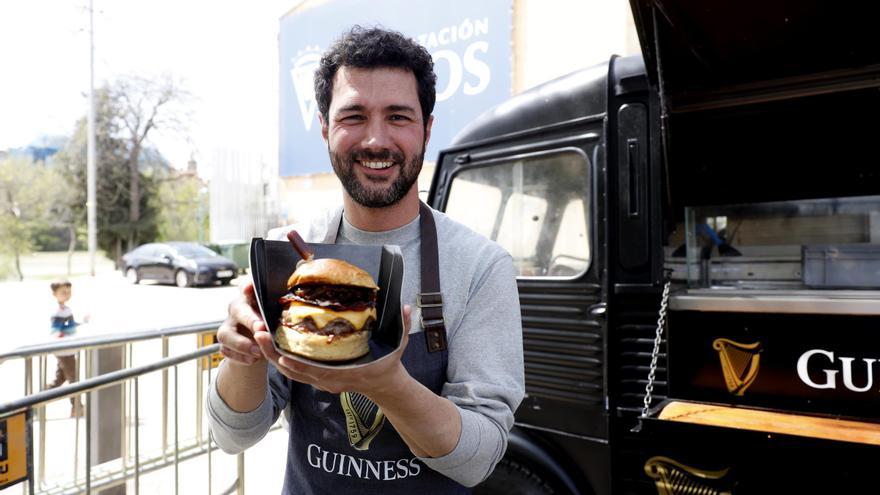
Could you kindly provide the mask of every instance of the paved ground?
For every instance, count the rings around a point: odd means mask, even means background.
[[[75,260],[72,280],[74,296],[69,303],[79,318],[88,313],[91,321],[80,328],[79,336],[153,329],[223,319],[229,301],[238,292],[237,283],[227,287],[181,288],[146,283],[131,285],[105,259],[99,263],[96,277],[87,276],[87,259],[81,252]],[[5,325],[0,331],[0,354],[22,346],[50,341],[47,321],[54,303],[48,286],[50,279],[66,273],[66,256],[51,254],[24,259],[25,282],[0,282],[0,300],[4,301]],[[67,400],[50,403],[46,408],[44,477],[48,486],[71,479],[74,469],[83,477],[85,453],[85,422],[69,418],[70,406]],[[283,479],[286,438],[284,430],[272,433],[246,454],[246,492],[251,493],[279,493]],[[156,372],[140,378],[140,450],[143,457],[161,450],[162,426],[162,373]],[[180,365],[178,370],[179,422],[178,438],[182,441],[196,438],[198,404],[202,399],[197,393],[197,371],[193,362]],[[180,464],[179,494],[208,494],[207,458],[203,456]],[[24,362],[18,358],[0,362],[0,403],[21,397],[24,392]],[[217,451],[212,457],[211,493],[221,493],[235,480],[236,458]],[[140,487],[141,494],[173,494],[173,469],[168,468],[143,476]],[[153,362],[162,356],[159,341],[136,344],[132,351],[132,366]],[[170,340],[170,355],[181,354],[194,350],[197,344],[195,336],[182,336]],[[173,371],[169,376],[168,440],[173,443]],[[40,472],[40,422],[34,422],[35,468]],[[48,355],[44,364],[48,380],[55,372],[55,358]],[[23,489],[18,486],[0,491],[2,495],[23,493]],[[34,388],[39,389],[39,361],[34,367]],[[126,421],[134,425],[133,411]],[[201,373],[206,388],[207,373]],[[133,485],[129,483],[128,493],[134,493]],[[205,424],[202,434],[206,437],[208,428]]]

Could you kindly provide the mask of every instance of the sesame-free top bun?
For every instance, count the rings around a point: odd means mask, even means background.
[[[358,267],[338,259],[322,258],[302,263],[294,272],[288,280],[288,288],[303,284],[318,284],[355,286],[373,289],[379,289],[369,273]]]

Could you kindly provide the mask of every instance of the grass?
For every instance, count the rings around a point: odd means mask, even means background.
[[[68,251],[55,251],[53,252],[35,252],[21,257],[21,268],[25,280],[48,280],[60,277],[70,277],[85,276],[90,274],[90,263],[88,251],[75,251],[72,256],[70,273],[67,272]],[[95,274],[111,272],[115,269],[112,261],[104,256],[103,251],[97,251],[95,255]],[[14,270],[13,259],[5,258],[2,263],[4,267],[0,268],[0,279],[17,280]]]

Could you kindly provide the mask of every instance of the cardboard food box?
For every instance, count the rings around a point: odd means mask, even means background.
[[[334,258],[346,261],[367,271],[373,278],[379,287],[377,298],[377,323],[372,330],[369,344],[370,350],[368,354],[356,360],[336,363],[317,361],[282,350],[274,340],[281,313],[280,299],[287,293],[287,281],[302,258],[288,241],[278,241],[255,238],[251,241],[250,266],[258,305],[262,316],[272,334],[276,351],[289,358],[315,366],[335,369],[361,367],[385,358],[400,347],[404,331],[401,296],[404,268],[403,256],[398,246],[367,246],[309,243],[317,258]]]

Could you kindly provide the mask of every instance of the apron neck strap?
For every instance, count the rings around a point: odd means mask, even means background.
[[[421,292],[417,298],[417,303],[421,311],[421,323],[425,331],[428,352],[444,351],[447,347],[445,321],[443,315],[443,303],[440,285],[437,231],[432,211],[424,202],[420,202],[420,244]]]

